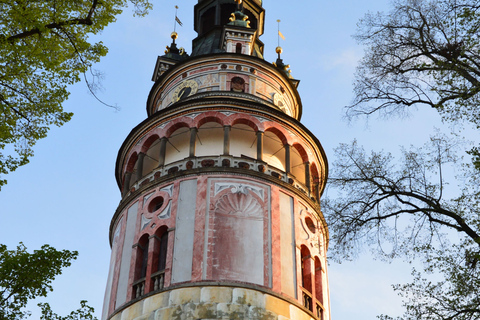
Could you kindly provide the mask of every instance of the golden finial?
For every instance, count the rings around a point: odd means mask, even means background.
[[[276,48],[276,53],[279,54],[283,53],[283,51],[282,47],[278,46]]]
[[[178,35],[175,31],[171,33],[171,37],[174,41],[175,40],[178,38]]]

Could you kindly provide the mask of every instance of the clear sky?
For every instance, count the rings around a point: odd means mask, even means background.
[[[8,183],[0,193],[0,242],[12,248],[22,240],[31,251],[46,243],[55,247],[80,251],[79,259],[54,282],[54,290],[45,301],[50,302],[54,310],[63,315],[79,306],[79,300],[86,299],[96,310],[96,315],[100,317],[110,256],[108,233],[111,218],[120,200],[120,194],[113,174],[118,150],[130,130],[146,117],[145,105],[157,56],[162,54],[171,41],[169,36],[173,28],[174,6],[179,5],[178,17],[183,21],[183,27],[176,27],[179,34],[178,45],[191,52],[191,41],[197,36],[193,29],[193,7],[197,0],[154,1],[154,10],[146,18],[134,18],[129,8],[98,37],[109,47],[109,54],[94,68],[104,73],[103,90],[97,94],[105,102],[118,105],[120,110],[116,111],[100,104],[90,95],[83,82],[72,87],[70,99],[65,103],[65,109],[75,113],[73,120],[61,128],[53,128],[47,138],[37,144],[31,163],[6,176]],[[293,77],[300,80],[299,92],[303,103],[303,116],[301,121],[319,138],[332,164],[334,148],[341,142],[349,142],[355,138],[368,149],[396,151],[399,145],[422,144],[439,124],[438,114],[429,110],[415,111],[409,119],[387,121],[371,119],[368,128],[363,120],[350,124],[343,120],[343,107],[353,99],[352,84],[355,67],[364,52],[351,36],[355,31],[357,21],[368,11],[386,10],[387,3],[382,0],[352,0],[336,1],[314,0],[265,0],[266,17],[265,32],[261,39],[265,44],[265,59],[271,62],[276,59],[275,48],[277,44],[277,19],[281,19],[281,30],[287,40],[281,40],[284,62],[291,65]],[[380,312],[398,316],[401,312],[400,301],[389,285],[409,281],[410,266],[399,262],[388,264],[376,261],[365,251],[357,261],[340,264],[330,263],[329,268],[332,319],[374,319]],[[38,308],[32,304],[33,320],[38,318]]]

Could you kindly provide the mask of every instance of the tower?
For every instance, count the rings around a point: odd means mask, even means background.
[[[273,64],[263,60],[264,46],[259,38],[263,32],[265,11],[260,0],[199,0],[194,9],[194,26],[198,36],[193,40],[191,55],[177,45],[178,35],[172,32],[172,41],[163,55],[158,57],[152,79],[154,83],[147,100],[147,118],[131,131],[118,152],[115,174],[123,197],[111,220],[110,237],[112,252],[102,319],[273,319],[330,319],[326,258],[329,231],[318,204],[327,178],[327,160],[319,141],[300,121],[303,106],[297,90],[299,81],[292,78],[281,58],[281,47],[276,48],[278,59]]]

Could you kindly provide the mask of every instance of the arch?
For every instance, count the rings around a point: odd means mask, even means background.
[[[137,161],[138,157],[138,153],[136,152],[134,152],[130,157],[127,163],[126,167],[125,172],[133,172],[133,170]]]
[[[239,92],[245,92],[246,82],[243,78],[239,77],[236,76],[231,79],[230,90],[230,91]]]
[[[138,163],[138,153],[135,151],[130,157],[128,161],[125,169],[124,180],[124,184],[123,189],[125,190],[129,190],[137,181],[137,175],[135,174],[137,169]],[[127,178],[127,173],[131,174],[129,178]]]
[[[146,277],[147,272],[148,260],[148,250],[149,238],[148,234],[143,234],[140,238],[137,244],[137,251],[135,264],[135,268],[134,281],[137,281]]]
[[[322,273],[322,269],[320,260],[316,255],[314,259],[315,274],[314,279],[315,277],[315,290],[316,300],[318,300],[323,306],[323,294]]]
[[[147,151],[156,140],[160,139],[160,138],[158,134],[153,134],[149,136],[142,145],[141,149],[141,153],[142,152],[146,153]]]
[[[167,127],[165,130],[165,137],[169,138],[172,134],[174,132],[179,129],[184,127],[189,128],[191,127],[185,122],[176,122],[178,123],[173,123],[168,126]]]
[[[158,269],[155,271],[164,271],[166,266],[167,251],[168,245],[168,227],[164,225],[156,229],[155,235],[159,241],[157,242],[159,245],[155,255],[158,257],[157,261],[154,261],[153,264]]]
[[[320,185],[320,178],[316,163],[312,163],[310,166],[310,175],[312,183],[311,182],[312,192],[314,194],[315,199],[319,199]]]
[[[306,308],[313,312],[312,281],[312,270],[311,261],[312,261],[311,257],[310,252],[306,246],[302,245],[300,250],[301,256],[301,284],[303,288],[302,296],[303,304]]]
[[[282,131],[275,127],[270,127],[265,129],[265,132],[271,132],[275,134],[282,142],[284,145],[289,143],[288,142],[288,141],[285,134]]]
[[[304,288],[311,293],[312,292],[311,261],[311,257],[309,249],[304,245],[302,245],[301,248],[301,257],[302,283],[301,281],[303,289]]]
[[[300,155],[303,162],[309,162],[308,155],[303,147],[300,143],[295,143],[291,146],[296,149],[299,154]]]
[[[243,124],[248,126],[252,128],[255,132],[258,131],[259,131],[259,127],[256,123],[249,119],[243,118],[235,118],[231,123],[232,128],[235,125],[239,124]]]
[[[151,274],[150,291],[158,290],[164,287],[166,264],[167,260],[168,244],[168,227],[164,225],[157,228],[154,235],[154,245],[152,257]]]
[[[222,119],[221,119],[217,116],[210,115],[206,115],[204,116],[199,116],[201,117],[196,123],[196,127],[199,128],[203,125],[209,122],[215,122],[223,126],[224,124]]]

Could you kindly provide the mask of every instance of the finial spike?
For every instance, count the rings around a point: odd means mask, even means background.
[[[176,31],[176,27],[177,23],[181,26],[183,26],[183,24],[180,20],[177,15],[177,12],[179,7],[176,4],[175,7],[176,10],[175,11],[174,28],[174,32]]]

